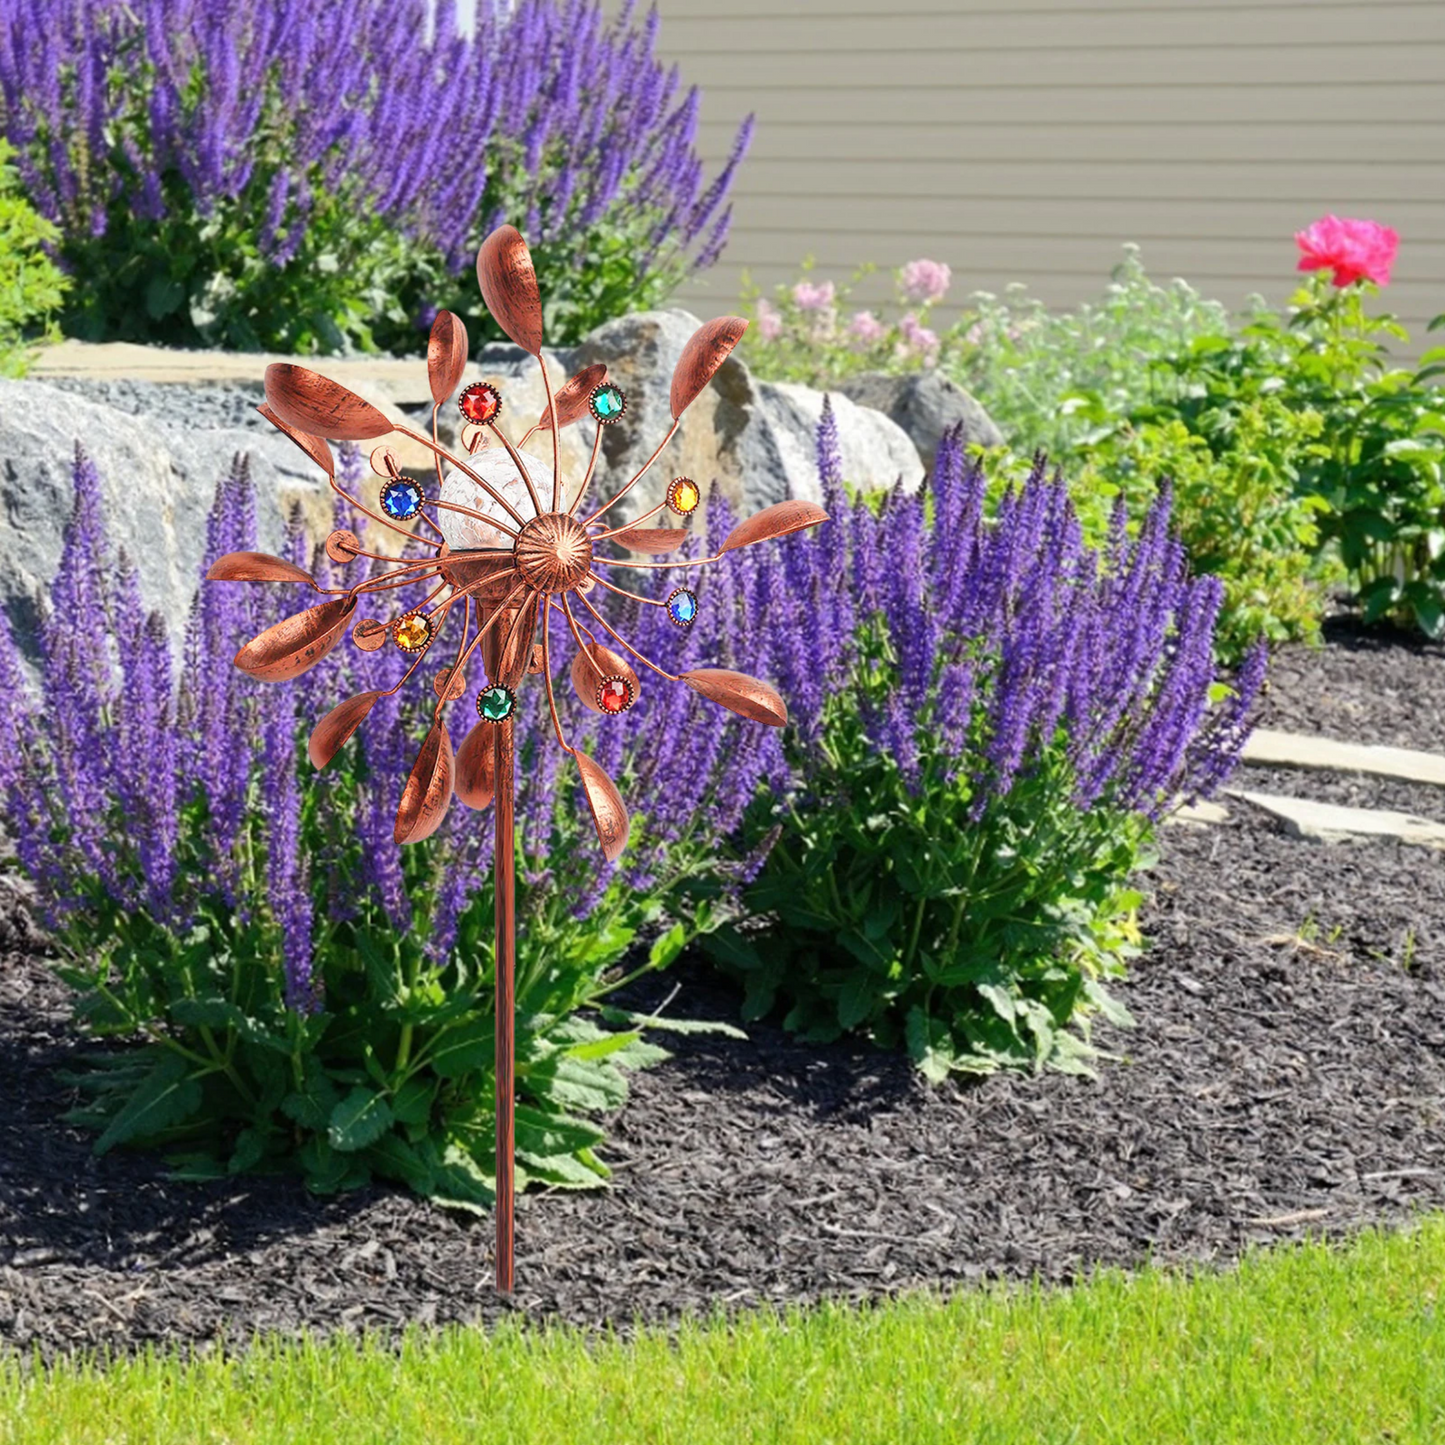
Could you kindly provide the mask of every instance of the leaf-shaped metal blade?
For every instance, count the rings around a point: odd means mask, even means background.
[[[383,693],[379,691],[368,691],[347,699],[334,708],[317,723],[311,734],[308,744],[308,757],[316,769],[325,768],[344,744],[348,741]]]
[[[543,335],[543,318],[536,272],[526,243],[514,226],[503,225],[492,232],[482,244],[477,257],[477,272],[481,293],[488,310],[508,337],[532,355],[540,355]]]
[[[266,400],[278,417],[291,426],[316,436],[342,440],[363,440],[387,434],[393,430],[393,424],[375,407],[345,387],[307,368],[290,363],[273,363],[265,371]]]
[[[635,552],[658,555],[670,552],[683,544],[689,534],[686,528],[624,528],[603,539]]]
[[[483,810],[492,803],[495,793],[495,749],[498,727],[496,723],[483,720],[473,726],[457,751],[455,761],[455,793],[458,800],[470,809]]]
[[[446,726],[438,720],[430,729],[404,788],[394,830],[395,841],[399,844],[417,843],[434,833],[446,815],[453,792],[454,756]]]
[[[336,645],[356,607],[355,598],[343,597],[313,607],[273,625],[242,647],[235,657],[235,666],[261,681],[280,682],[294,679],[325,658]]]
[[[574,750],[584,788],[604,854],[608,861],[615,861],[625,848],[629,826],[627,810],[617,789],[605,771],[586,754]]]
[[[453,312],[440,310],[431,327],[428,348],[428,382],[435,402],[439,405],[447,400],[455,391],[464,373],[469,354],[469,339],[463,322]]]
[[[631,687],[633,702],[638,698],[640,688],[637,674],[621,654],[600,643],[585,643],[574,657],[570,671],[573,688],[584,705],[593,712],[602,715],[611,715],[597,701],[598,688],[603,679],[611,677],[623,677]]]
[[[773,505],[743,520],[729,534],[719,550],[723,553],[770,539],[781,537],[819,524],[828,520],[828,514],[819,505],[800,499],[791,499]]]
[[[770,685],[750,676],[726,669],[701,669],[682,673],[679,679],[704,697],[748,719],[776,727],[784,726],[788,719],[786,706],[782,698]]]
[[[301,568],[286,560],[262,552],[244,551],[225,554],[214,562],[206,573],[206,580],[224,580],[278,582],[302,582],[316,588],[315,580]]]
[[[335,460],[326,440],[289,425],[281,419],[269,405],[262,403],[257,409],[266,419],[299,447],[331,477],[335,478]]]
[[[589,400],[592,391],[606,380],[607,368],[606,363],[594,363],[575,375],[558,390],[554,397],[559,428],[574,423],[589,414]],[[550,430],[551,424],[550,412],[544,407],[538,425],[538,430]]]
[[[671,384],[670,401],[672,417],[678,418],[704,389],[738,343],[749,324],[745,319],[736,317],[721,317],[707,323],[692,336],[685,347],[675,369]]]

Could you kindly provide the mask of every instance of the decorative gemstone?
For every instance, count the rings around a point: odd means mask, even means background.
[[[418,612],[405,614],[393,626],[393,637],[398,647],[407,652],[420,652],[428,645],[433,633],[433,624],[427,616]]]
[[[510,689],[500,684],[494,684],[478,692],[476,701],[477,713],[483,721],[501,722],[511,715],[515,704],[515,697]]]
[[[489,423],[499,415],[502,403],[501,395],[497,388],[489,383],[481,382],[467,387],[459,396],[458,403],[462,414],[466,420],[478,425]]]
[[[382,488],[380,495],[381,506],[386,515],[394,520],[404,521],[415,517],[420,511],[424,501],[423,491],[415,481],[404,477],[392,480]]]
[[[618,676],[604,678],[598,687],[597,698],[598,705],[604,712],[615,714],[628,710],[634,701],[632,683],[624,677]]]
[[[695,511],[701,499],[700,487],[691,479],[686,477],[677,477],[672,480],[667,491],[667,505],[677,515],[686,516]]]
[[[666,604],[669,619],[676,625],[685,629],[690,627],[695,620],[698,612],[698,603],[696,595],[690,589],[680,588],[673,591]]]
[[[589,398],[589,406],[592,414],[599,423],[611,423],[622,416],[626,408],[625,394],[618,386],[610,382],[606,382],[593,389]]]

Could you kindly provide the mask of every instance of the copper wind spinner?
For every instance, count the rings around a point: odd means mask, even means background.
[[[393,565],[350,588],[323,588],[303,570],[279,558],[255,552],[228,553],[210,568],[208,580],[304,582],[331,598],[269,628],[239,649],[235,665],[263,682],[290,681],[327,657],[350,625],[352,643],[366,651],[392,644],[416,659],[391,692],[399,690],[429,655],[454,610],[463,616],[457,649],[433,680],[437,697],[430,729],[405,785],[395,826],[397,843],[422,841],[438,828],[454,795],[473,809],[495,804],[497,1103],[497,1288],[509,1292],[513,1281],[514,965],[513,710],[523,673],[541,672],[558,745],[575,758],[604,855],[614,861],[627,843],[628,813],[615,784],[592,758],[567,742],[554,701],[549,625],[556,612],[576,645],[570,678],[584,705],[601,715],[625,712],[639,693],[634,661],[751,720],[784,726],[786,706],[771,685],[732,670],[700,669],[674,675],[639,654],[611,627],[586,594],[597,586],[660,608],[682,630],[693,625],[699,602],[691,589],[676,586],[665,599],[641,597],[606,580],[607,568],[662,570],[704,565],[740,548],[826,521],[823,509],[802,499],[778,502],[738,524],[714,556],[691,562],[646,562],[598,553],[599,543],[657,557],[681,546],[687,528],[641,526],[666,509],[684,520],[699,507],[702,490],[688,477],[673,478],[662,502],[630,523],[611,526],[605,515],[643,478],[748,326],[744,319],[726,316],[705,324],[686,344],[671,381],[669,431],[640,469],[608,501],[579,517],[598,460],[602,428],[622,417],[627,400],[599,363],[580,372],[554,393],[542,364],[547,409],[515,446],[498,428],[502,395],[487,382],[468,386],[459,399],[464,458],[453,455],[438,442],[437,413],[460,383],[470,354],[467,333],[459,317],[442,310],[431,327],[427,363],[433,405],[431,438],[393,422],[351,390],[305,367],[280,362],[266,368],[263,414],[323,468],[332,489],[368,518],[432,553],[413,561],[365,550],[351,531],[332,531],[325,550],[341,566],[361,558]],[[504,333],[541,363],[542,309],[532,256],[517,229],[504,225],[487,236],[476,259],[482,300]],[[436,459],[437,492],[429,497],[381,446],[370,459],[383,482],[375,511],[339,485],[329,441],[374,439],[394,430],[424,445]],[[309,757],[324,768],[385,693],[373,690],[345,700],[319,721],[310,738]],[[559,429],[589,415],[598,423],[587,470],[569,502],[561,489]],[[436,582],[426,601],[390,621],[354,617],[361,601],[422,580]],[[466,694],[466,669],[477,653],[486,680],[475,696],[477,720],[455,754],[442,714]],[[542,473],[545,464],[520,450],[536,432],[552,433],[551,504],[546,507],[527,465]]]

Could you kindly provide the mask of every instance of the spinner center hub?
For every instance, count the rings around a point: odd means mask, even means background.
[[[534,518],[523,524],[515,544],[514,553],[518,572],[529,586],[543,593],[554,594],[573,589],[587,576],[592,558],[592,542],[585,529],[577,520],[562,513],[552,512]]]

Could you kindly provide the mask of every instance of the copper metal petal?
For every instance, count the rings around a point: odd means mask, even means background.
[[[421,841],[435,832],[444,818],[452,798],[454,763],[452,745],[445,725],[438,720],[430,729],[404,788],[394,830],[395,841],[401,845]]]
[[[315,587],[314,579],[301,568],[286,560],[262,552],[243,551],[225,554],[214,562],[206,573],[206,580],[222,580],[302,582]]]
[[[686,345],[675,369],[671,385],[670,401],[672,416],[677,419],[704,389],[742,337],[749,323],[745,319],[736,317],[721,317],[707,323],[696,332]]]
[[[283,421],[269,405],[263,403],[256,409],[270,422],[297,445],[331,477],[335,477],[335,462],[327,441],[290,425]]]
[[[672,551],[683,544],[689,534],[686,528],[625,528],[604,539],[632,551],[654,555],[661,555]]]
[[[605,858],[609,861],[615,861],[625,848],[629,826],[628,813],[617,788],[604,770],[587,755],[579,751],[574,752]]]
[[[340,440],[363,440],[387,434],[393,430],[393,424],[376,408],[348,389],[316,372],[292,363],[273,363],[267,367],[264,378],[267,401],[281,420],[312,435]]]
[[[786,706],[782,698],[770,685],[750,676],[726,669],[699,669],[681,674],[679,679],[701,695],[748,719],[776,727],[784,726],[788,719]]]
[[[584,705],[595,713],[611,716],[597,702],[598,687],[604,677],[624,677],[630,685],[634,702],[639,694],[639,682],[637,674],[622,655],[601,644],[586,642],[574,657],[570,672],[573,688]]]
[[[589,400],[592,391],[606,380],[607,368],[606,363],[594,363],[576,374],[558,390],[554,397],[559,427],[574,423],[589,414]],[[544,407],[538,425],[538,430],[550,430],[550,412]]]
[[[431,327],[428,349],[428,381],[434,401],[439,404],[445,402],[455,391],[464,373],[469,354],[469,339],[463,322],[453,312],[440,310]]]
[[[261,681],[272,682],[288,681],[300,675],[326,657],[340,638],[356,606],[354,597],[342,597],[313,607],[273,625],[242,647],[235,657],[235,666]]]
[[[335,707],[318,722],[312,732],[308,744],[308,755],[313,766],[319,769],[326,767],[338,751],[350,738],[383,693],[379,691],[369,691],[347,699]]]
[[[492,232],[483,243],[477,256],[477,272],[482,297],[490,313],[510,339],[534,356],[540,353],[543,335],[542,311],[536,274],[527,244],[514,226],[503,225]]]
[[[455,793],[458,800],[467,807],[476,810],[485,809],[493,802],[495,791],[495,744],[498,724],[480,720],[470,730],[456,754],[455,763]]]
[[[773,505],[743,520],[730,533],[719,549],[722,553],[795,532],[828,521],[828,515],[819,505],[799,499],[791,499]]]

